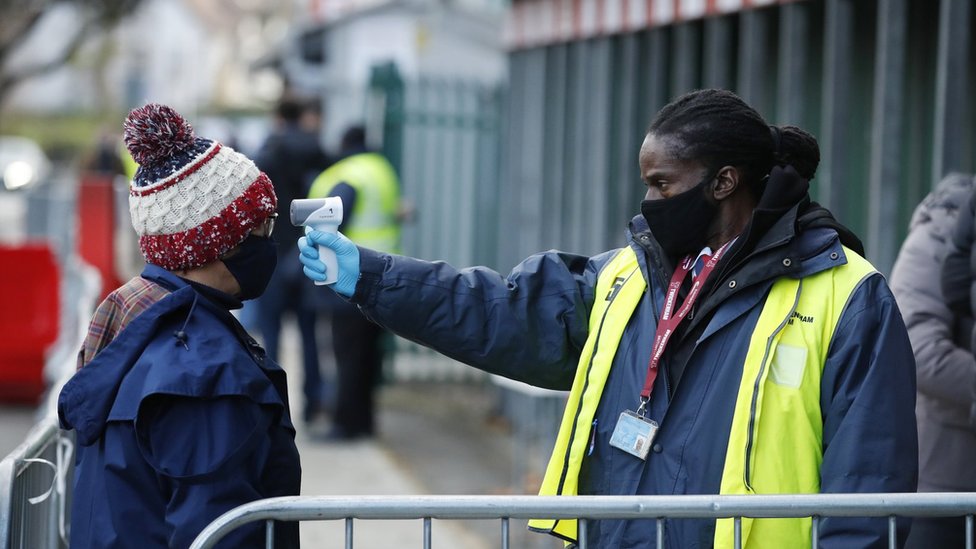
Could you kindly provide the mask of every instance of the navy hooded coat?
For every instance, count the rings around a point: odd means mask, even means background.
[[[133,320],[62,388],[58,406],[62,427],[77,431],[77,454],[70,538],[72,547],[97,548],[139,548],[187,547],[205,526],[230,509],[257,499],[299,494],[301,471],[288,405],[284,370],[271,361],[228,311],[173,274],[149,264],[142,276],[172,291]],[[264,531],[262,523],[240,528],[222,541],[220,547],[264,547]],[[298,547],[297,522],[275,526],[277,547]]]

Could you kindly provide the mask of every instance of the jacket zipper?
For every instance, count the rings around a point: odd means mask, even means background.
[[[587,456],[590,456],[594,452],[596,443],[596,437],[597,431],[598,419],[595,418],[592,423],[591,427],[591,431],[589,444],[587,452]]]
[[[802,289],[802,278],[798,283],[798,285],[793,305],[787,315],[767,340],[766,346],[760,368],[754,383],[752,397],[750,405],[750,414],[748,426],[747,442],[745,452],[744,482],[747,489],[751,492],[753,491],[751,483],[751,459],[752,447],[754,443],[754,433],[759,389],[762,378],[765,371],[774,339],[785,327],[796,310]]]

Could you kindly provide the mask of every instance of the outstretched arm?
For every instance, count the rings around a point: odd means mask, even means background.
[[[429,262],[402,256],[383,254],[356,247],[340,234],[309,233],[308,240],[335,249],[339,258],[340,281],[333,288],[357,304],[370,319],[398,334],[432,348],[446,355],[486,371],[546,388],[568,389],[572,382],[580,352],[587,336],[588,318],[599,268],[608,261],[614,251],[591,258],[552,251],[531,256],[506,276],[484,267],[458,269],[443,262]],[[307,241],[300,243],[302,261],[310,278],[325,277],[316,253]]]

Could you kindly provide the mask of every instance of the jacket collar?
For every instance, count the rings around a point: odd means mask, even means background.
[[[153,264],[147,264],[141,274],[143,278],[153,281],[174,292],[184,287],[191,287],[204,297],[225,310],[239,309],[243,306],[241,301],[235,297],[212,287],[182,278],[165,269]]]

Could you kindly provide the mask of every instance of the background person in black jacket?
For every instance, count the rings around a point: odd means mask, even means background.
[[[256,157],[256,163],[272,180],[279,200],[280,216],[276,236],[278,242],[290,244],[302,236],[302,228],[289,224],[287,209],[293,200],[306,197],[312,179],[331,163],[318,141],[318,109],[309,101],[286,97],[279,102],[276,110],[275,129],[267,138]],[[302,341],[304,403],[302,418],[307,423],[313,421],[323,408],[324,385],[319,367],[318,350],[315,337],[315,309],[305,297],[313,286],[303,275],[294,261],[282,260],[279,265],[265,293],[258,303],[258,324],[268,355],[277,362],[282,319],[288,311],[295,314]],[[278,246],[279,257],[293,258],[293,251],[290,245]]]

